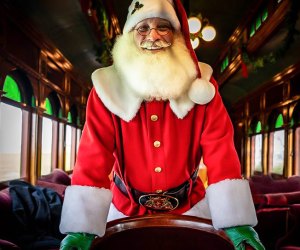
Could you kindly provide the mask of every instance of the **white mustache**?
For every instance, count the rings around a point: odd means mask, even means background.
[[[144,49],[153,50],[157,49],[166,48],[172,45],[170,44],[172,43],[165,42],[167,41],[160,40],[152,41],[147,40],[143,41],[140,45],[140,47]]]

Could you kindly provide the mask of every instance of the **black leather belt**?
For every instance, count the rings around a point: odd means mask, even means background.
[[[184,183],[177,187],[160,193],[147,193],[139,191],[135,189],[131,188],[131,192],[135,202],[147,208],[147,209],[163,211],[168,211],[173,210],[177,207],[184,201],[186,200],[190,189],[190,180],[191,179],[193,184],[196,181],[198,173],[198,169],[191,175],[190,179],[184,182]],[[127,190],[123,181],[118,175],[114,174],[113,180],[115,184],[123,194],[129,197]]]

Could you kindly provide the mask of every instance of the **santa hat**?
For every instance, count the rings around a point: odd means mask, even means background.
[[[139,22],[148,18],[154,18],[156,17],[165,19],[169,21],[175,30],[181,31],[185,40],[186,45],[195,64],[197,72],[197,77],[191,85],[188,95],[190,99],[194,102],[198,104],[206,104],[211,101],[215,94],[215,88],[208,78],[204,76],[202,78],[198,62],[198,60],[190,41],[190,36],[187,16],[183,6],[180,0],[133,0],[129,8],[126,22],[124,26],[123,32],[126,33],[130,32]]]

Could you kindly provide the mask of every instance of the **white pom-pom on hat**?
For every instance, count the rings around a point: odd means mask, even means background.
[[[191,100],[195,103],[203,105],[209,103],[213,98],[215,94],[215,88],[212,83],[202,78],[197,78],[192,84],[189,90],[188,95]]]
[[[207,64],[199,62],[198,66],[201,72],[201,78],[196,78],[191,85],[191,86],[188,93],[189,98],[195,103],[203,105],[209,103],[213,98],[215,94],[215,86],[209,81],[212,75],[213,71],[213,69]]]

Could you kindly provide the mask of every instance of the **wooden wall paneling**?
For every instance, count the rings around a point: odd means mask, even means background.
[[[31,116],[28,110],[22,110],[22,127],[21,152],[21,178],[25,177],[26,180],[29,181],[30,171],[29,173],[30,167],[30,158],[31,142],[30,138],[31,126]]]
[[[258,96],[254,96],[250,101],[249,99],[249,114],[250,116],[254,116],[255,114],[259,114],[261,109],[260,106],[261,101],[261,97],[259,94]]]
[[[268,165],[269,161],[268,160],[268,155],[269,139],[269,134],[266,132],[264,132],[263,135],[262,153],[262,160],[263,174],[267,174],[268,172]]]
[[[46,78],[55,85],[60,88],[61,91],[64,92],[66,91],[65,86],[65,81],[64,83],[65,77],[65,72],[60,68],[57,65],[53,60],[48,58],[47,63],[47,65]]]
[[[284,124],[284,135],[285,139],[284,156],[284,176],[287,177],[291,175],[290,173],[291,173],[292,168],[290,164],[289,154],[291,149],[290,147],[291,145],[290,146],[289,125],[289,120],[288,116],[289,112],[288,111],[289,107],[288,106],[284,106],[282,109]],[[286,84],[283,85],[286,86]]]
[[[77,81],[73,81],[75,80],[71,78],[70,83],[70,96],[72,97],[73,101],[74,101],[79,104],[81,103],[81,92],[82,94],[81,87],[75,82]]]
[[[41,165],[42,147],[42,130],[43,114],[45,110],[45,109],[41,107],[37,107],[37,113],[36,136],[37,134],[36,143],[36,164],[34,168],[32,169],[31,170],[32,175],[31,176],[31,182],[35,183],[39,175],[40,177],[41,173]]]
[[[29,179],[30,183],[35,184],[36,180],[36,169],[38,168],[37,163],[38,158],[37,154],[38,140],[38,114],[37,109],[34,109],[34,110],[31,115],[31,129],[30,134],[31,132],[30,143],[30,162],[29,169],[30,167],[29,175]]]
[[[52,162],[51,169],[53,170],[58,167],[58,163],[59,155],[58,157],[59,151],[58,143],[59,137],[59,123],[56,119],[56,121],[53,121],[53,127],[52,132],[53,130],[52,137],[52,142],[53,140],[52,147],[52,159],[51,164]]]
[[[273,86],[266,91],[266,107],[270,108],[271,107],[275,105],[281,103],[279,102],[283,102],[284,98],[283,99],[284,93],[284,85],[282,84],[278,85]]]
[[[288,169],[287,176],[289,176],[293,175],[297,173],[295,159],[295,153],[294,155],[295,147],[295,128],[290,126],[289,125],[288,130]],[[292,120],[295,109],[299,103],[295,102],[293,102],[289,104],[288,109],[288,124],[290,125]],[[292,83],[290,82],[289,81],[290,84],[289,85]]]
[[[234,123],[234,131],[235,135],[234,140],[235,147],[239,157],[241,164],[241,166],[244,166],[244,164],[242,164],[243,155],[243,147],[244,149],[243,142],[244,128],[244,124],[242,118],[238,120]],[[243,168],[242,171],[243,172],[244,172]]]
[[[289,128],[288,127],[287,134],[287,165],[286,176],[290,177],[291,176],[295,173],[295,170],[293,166],[294,160],[293,154],[294,148],[294,141],[293,143],[294,137],[294,133],[293,129]]]
[[[300,96],[300,73],[296,75],[292,78],[291,77],[290,84],[290,89],[291,97],[294,96]]]
[[[65,124],[60,122],[59,125],[58,145],[58,158],[57,167],[60,169],[64,170],[64,165],[65,149],[64,145],[65,131]]]
[[[39,80],[36,78],[30,75],[28,75],[28,78],[31,85],[33,91],[33,95],[35,100],[35,106],[39,106]]]

